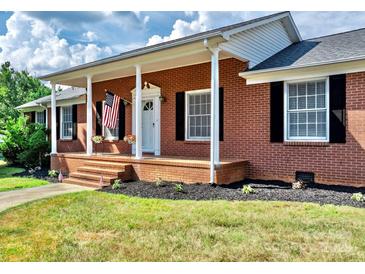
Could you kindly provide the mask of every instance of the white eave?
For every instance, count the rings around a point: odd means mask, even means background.
[[[265,17],[261,20],[257,20],[247,24],[235,25],[206,32],[175,40],[131,51],[112,57],[89,63],[40,77],[40,79],[53,82],[53,83],[78,87],[86,87],[86,76],[91,74],[93,83],[135,75],[135,65],[138,64],[142,66],[142,73],[146,73],[202,63],[209,62],[211,57],[204,41],[208,41],[208,46],[213,47],[221,47],[220,59],[235,58],[250,62],[251,57],[260,60],[267,56],[251,56],[247,47],[243,48],[237,47],[237,39],[235,44],[235,36],[240,34],[262,26],[266,26],[275,21],[280,22],[288,38],[286,43],[296,42],[302,40],[289,12],[284,12]],[[255,49],[254,40],[251,46],[253,52]],[[260,35],[256,35],[255,39],[257,40]],[[265,55],[273,53],[269,51]],[[272,42],[268,40],[268,45]],[[281,49],[281,44],[279,48],[274,50]]]
[[[318,77],[322,77],[330,75],[349,73],[353,73],[363,71],[365,71],[365,56],[361,57],[357,57],[330,61],[313,63],[299,66],[290,66],[268,69],[257,70],[242,72],[238,75],[246,80],[246,84],[257,84],[280,81],[298,80],[302,79]]]

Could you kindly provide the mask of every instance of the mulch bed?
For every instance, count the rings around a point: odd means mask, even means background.
[[[164,182],[158,186],[154,183],[141,181],[121,182],[121,189],[114,190],[110,186],[99,191],[111,193],[148,198],[155,198],[179,200],[257,200],[280,201],[289,201],[310,202],[324,204],[344,205],[358,207],[365,207],[365,202],[360,202],[352,201],[351,197],[353,193],[361,192],[365,195],[365,188],[359,188],[343,186],[313,184],[304,189],[292,189],[290,184],[279,181],[274,181],[254,180],[249,179],[226,186],[212,186],[208,184],[183,184],[183,192],[178,192],[175,188],[175,183],[169,182]],[[242,194],[241,188],[248,183],[256,192],[252,194]]]
[[[33,173],[29,173],[28,169],[24,171],[19,173],[13,174],[13,176],[20,177],[31,177],[43,180],[46,180],[51,183],[58,183],[58,178],[49,177],[48,174],[48,168],[43,168],[39,170],[35,170]]]

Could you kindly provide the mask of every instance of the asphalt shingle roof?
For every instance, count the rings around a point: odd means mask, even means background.
[[[83,88],[68,88],[64,90],[56,93],[56,99],[57,101],[77,98],[81,96],[86,94],[86,90]],[[51,95],[47,95],[49,96],[42,97],[33,101],[29,102],[26,103],[15,108],[18,109],[23,109],[27,108],[36,107],[40,105],[41,104],[46,104],[51,102]]]
[[[283,67],[296,67],[312,65],[320,63],[339,62],[348,59],[365,58],[365,28],[327,36],[310,39],[295,43],[291,45],[252,68],[251,71],[266,69],[271,69]]]

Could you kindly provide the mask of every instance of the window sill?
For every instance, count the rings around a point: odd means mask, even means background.
[[[325,141],[284,141],[284,145],[287,146],[298,146],[315,147],[325,147],[330,146],[330,143]]]
[[[60,139],[57,141],[64,142],[71,142],[75,140],[71,139]]]
[[[189,144],[204,145],[209,145],[210,143],[210,141],[208,140],[186,140],[185,139],[184,144]]]

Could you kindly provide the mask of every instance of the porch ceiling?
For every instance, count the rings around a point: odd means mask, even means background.
[[[58,76],[51,77],[43,79],[55,82],[57,84],[86,88],[87,83],[85,75],[92,74],[92,82],[99,82],[118,78],[131,76],[135,75],[135,65],[140,63],[142,70],[142,74],[147,73],[196,64],[210,62],[211,58],[211,54],[207,49],[202,42],[184,46],[150,54],[144,56],[140,56],[97,66],[86,69],[71,72]],[[232,57],[234,56],[224,51],[222,51],[220,55],[220,59],[224,59]],[[209,43],[217,43],[221,41],[221,39],[213,41]]]

